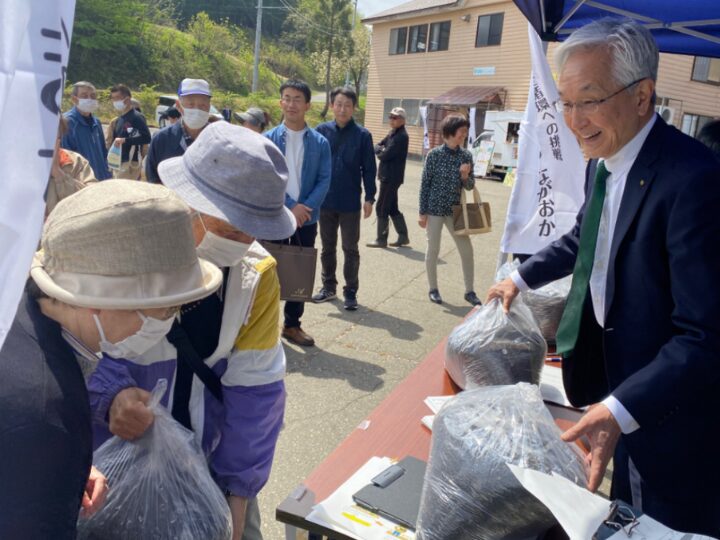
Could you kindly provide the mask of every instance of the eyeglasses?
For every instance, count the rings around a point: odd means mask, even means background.
[[[282,97],[281,101],[285,104],[287,104],[300,105],[305,103],[305,101],[303,97],[295,97],[291,98],[286,96]]]
[[[606,526],[617,531],[623,531],[627,537],[631,537],[633,531],[638,525],[637,518],[631,508],[621,505],[616,501],[611,504],[609,513],[604,522]]]
[[[626,86],[618,90],[605,98],[597,100],[589,100],[577,103],[559,100],[554,102],[553,105],[556,111],[563,114],[572,114],[573,110],[579,113],[591,114],[596,113],[599,109],[600,105],[645,79],[647,77],[643,77],[632,82]]]
[[[399,118],[399,116],[393,115],[389,115],[388,117],[390,120],[394,120]]]

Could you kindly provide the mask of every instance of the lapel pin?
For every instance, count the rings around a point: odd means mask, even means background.
[[[640,182],[640,186],[643,187],[645,183],[645,180],[641,179]]]

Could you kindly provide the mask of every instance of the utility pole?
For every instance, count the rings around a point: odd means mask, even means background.
[[[258,91],[259,75],[260,45],[261,45],[262,18],[263,4],[263,0],[258,0],[257,13],[256,32],[255,41],[254,62],[253,77],[251,89],[253,93]]]
[[[355,26],[357,10],[357,6],[358,0],[355,0],[354,5],[354,9],[351,28],[351,35],[354,30]],[[349,68],[346,72],[345,87],[349,86],[350,82],[350,73]]]

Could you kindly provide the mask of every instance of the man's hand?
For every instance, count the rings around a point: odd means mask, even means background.
[[[367,219],[372,214],[373,202],[369,201],[365,201],[364,205],[363,206],[363,218]]]
[[[307,221],[311,219],[312,212],[311,208],[301,203],[297,203],[291,210],[296,219],[298,228],[302,227]]]
[[[603,404],[598,404],[591,407],[577,424],[562,434],[562,440],[566,442],[572,442],[584,435],[588,437],[591,446],[590,453],[586,459],[589,463],[590,471],[587,487],[591,492],[595,492],[601,484],[608,462],[612,457],[621,432],[619,425],[607,407]]]
[[[471,171],[471,164],[467,163],[463,163],[460,167],[460,172],[461,178],[463,181],[467,181],[469,177],[469,175]]]
[[[245,527],[247,504],[248,499],[244,497],[240,497],[232,495],[228,497],[228,502],[231,512],[233,527],[233,533],[232,540],[241,540],[242,538]]]
[[[419,215],[418,223],[421,228],[425,229],[427,225],[428,217],[427,215],[421,215],[423,214]]]
[[[86,518],[92,515],[101,508],[105,501],[108,491],[107,479],[99,470],[92,466],[83,494],[81,505],[81,516]]]
[[[122,146],[125,142],[125,138],[115,138],[114,143],[113,141],[114,146],[118,147]]]
[[[502,303],[504,312],[508,313],[513,300],[520,293],[519,289],[509,277],[504,280],[495,284],[489,289],[485,303],[489,302],[495,298],[499,298]]]
[[[115,397],[112,402],[109,415],[110,419],[109,428],[112,433],[126,440],[133,440],[139,437],[152,425],[154,418],[152,411],[147,407],[151,394],[146,391],[136,387],[122,389]]]

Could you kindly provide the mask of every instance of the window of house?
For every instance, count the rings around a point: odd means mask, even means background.
[[[702,82],[716,84],[720,84],[720,58],[696,57],[695,58],[692,75],[692,80]]]
[[[426,52],[427,48],[427,42],[428,24],[418,25],[409,27],[408,49],[408,53],[419,53]]]
[[[405,54],[406,50],[407,36],[407,27],[403,27],[399,28],[393,28],[390,33],[389,54],[392,55],[401,54]]]
[[[683,115],[682,126],[681,128],[682,132],[695,138],[705,124],[713,120],[712,117],[687,113]]]
[[[480,47],[498,45],[501,43],[502,29],[504,17],[504,13],[500,13],[496,14],[479,16],[478,21],[475,46]]]
[[[420,103],[420,99],[403,99],[401,106],[405,109],[406,113],[406,124],[411,126],[415,126],[421,124],[419,112]]]
[[[383,120],[383,124],[389,124],[388,117],[390,112],[393,108],[402,106],[401,104],[402,100],[398,98],[384,98]]]
[[[451,21],[444,21],[442,22],[432,23],[430,26],[430,30],[429,51],[441,51],[448,50],[450,33]]]

